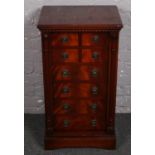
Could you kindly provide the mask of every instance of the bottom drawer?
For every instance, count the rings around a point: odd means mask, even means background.
[[[103,130],[105,128],[104,121],[104,117],[102,116],[95,116],[79,115],[55,115],[54,117],[53,126],[54,130],[58,131],[77,130],[86,131]]]

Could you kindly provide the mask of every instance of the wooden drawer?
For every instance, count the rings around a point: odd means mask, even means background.
[[[79,44],[78,34],[76,33],[55,33],[51,34],[49,39],[51,47],[52,46],[56,46],[60,47],[61,46],[78,46]]]
[[[105,93],[105,87],[103,87],[103,83],[98,84],[96,83],[92,84],[94,83],[76,83],[78,84],[72,83],[54,83],[52,90],[53,90],[53,97],[56,98],[68,98],[72,97],[75,98],[88,98],[93,97],[91,98],[96,97],[103,97]]]
[[[79,60],[79,54],[77,49],[52,49],[52,50],[49,54],[50,58],[50,62],[53,63],[77,63]]]
[[[83,33],[82,36],[82,46],[106,46],[106,35],[103,33]]]
[[[63,49],[51,49],[49,53],[49,57],[50,61],[53,65],[54,62],[54,64],[59,63],[79,63],[80,61],[80,54],[79,50],[75,48],[71,49],[61,48]],[[81,62],[84,63],[104,63],[106,60],[107,62],[108,56],[107,52],[105,52],[104,48],[88,48],[84,49],[84,47],[81,51]]]
[[[58,81],[65,80],[65,81],[69,80],[73,80],[80,81],[78,80],[85,81],[104,81],[106,73],[106,66],[101,66],[100,64],[88,65],[81,65],[74,64],[70,65],[52,65],[51,70],[51,77],[53,81]]]
[[[104,120],[104,116],[102,115],[94,115],[90,116],[86,115],[54,115],[53,124],[53,129],[57,131],[62,131],[60,130],[65,131],[70,130],[75,131],[75,130],[79,131],[77,130],[86,131],[84,130],[90,131],[97,130],[101,130],[105,128]]]
[[[102,113],[106,112],[105,111],[105,101],[102,100],[104,99],[99,100],[95,99],[76,100],[66,99],[56,99],[53,104],[53,106],[52,113],[57,114],[82,114],[91,115],[96,114],[101,112]]]
[[[82,62],[85,63],[104,63],[107,59],[107,51],[106,53],[102,47],[102,49],[100,48],[93,49],[95,48],[92,49],[88,48],[86,49],[82,49]]]

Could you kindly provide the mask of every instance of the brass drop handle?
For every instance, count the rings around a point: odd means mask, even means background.
[[[96,77],[98,74],[98,70],[97,69],[93,69],[91,72],[92,77]]]
[[[98,52],[97,52],[93,52],[92,54],[92,58],[96,60],[97,58],[98,60],[99,54]]]
[[[97,123],[96,119],[92,119],[94,120],[91,120],[91,124],[94,128],[96,125],[96,121]]]
[[[92,87],[91,91],[93,95],[97,95],[98,93],[98,88],[99,87],[96,86]]]
[[[66,85],[65,88],[64,86],[62,90],[64,94],[69,93],[69,89]]]
[[[69,57],[68,53],[64,52],[63,54],[62,52],[62,58],[65,59],[69,58]]]
[[[61,38],[61,42],[63,43],[67,43],[69,40],[69,38],[65,36]]]
[[[70,107],[68,103],[65,103],[63,106],[64,110],[68,110]]]
[[[94,42],[98,42],[99,41],[99,37],[100,36],[97,35],[93,36],[92,41]]]
[[[64,127],[68,127],[70,122],[68,121],[70,120],[64,120],[63,124],[64,122]]]
[[[92,110],[96,110],[97,109],[97,105],[98,104],[95,103],[91,104],[91,108]]]
[[[62,71],[62,76],[64,77],[68,77],[70,73],[68,73],[70,72],[66,69]]]

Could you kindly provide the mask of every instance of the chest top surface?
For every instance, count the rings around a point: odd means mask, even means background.
[[[68,29],[73,27],[76,28],[82,28],[84,27],[89,28],[93,28],[112,29],[118,29],[118,30],[122,28],[122,23],[118,10],[116,6],[43,6],[40,16],[39,22],[38,23],[38,27],[40,30],[45,29],[55,29],[68,28]]]

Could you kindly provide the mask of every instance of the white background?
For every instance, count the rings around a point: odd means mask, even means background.
[[[0,38],[0,69],[1,73],[0,78],[0,105],[1,103],[0,110],[0,143],[1,141],[0,154],[3,155],[20,155],[24,154],[24,102],[23,104],[24,98],[24,73],[24,59],[23,55],[24,51],[23,39],[24,31],[23,33],[24,27],[23,29],[24,14],[23,1],[19,0],[14,1],[2,1],[0,7],[0,31],[1,29]],[[155,144],[154,139],[155,141],[155,96],[155,77],[154,73],[155,69],[155,48],[154,44],[155,40],[155,11],[153,1],[149,0],[145,1],[138,0],[132,2],[132,131],[132,155],[151,155],[155,154],[155,150],[154,148]]]

